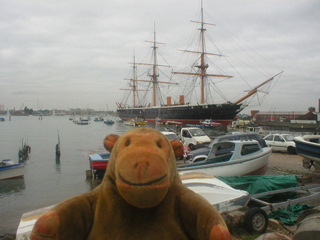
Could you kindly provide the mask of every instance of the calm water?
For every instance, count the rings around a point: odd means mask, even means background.
[[[0,210],[1,214],[0,223],[0,233],[15,233],[19,223],[22,214],[35,209],[55,204],[65,199],[91,190],[93,183],[86,179],[85,171],[89,169],[88,155],[94,153],[107,151],[103,148],[102,142],[105,136],[111,133],[120,134],[131,128],[123,124],[117,123],[111,126],[107,125],[102,122],[97,122],[91,121],[90,125],[76,125],[66,117],[45,117],[41,120],[34,116],[24,117],[13,116],[10,121],[6,115],[6,122],[0,122],[0,160],[5,159],[11,159],[18,164],[18,152],[22,142],[27,142],[31,149],[31,153],[26,161],[25,174],[24,178],[12,180],[0,180]],[[58,136],[57,129],[59,131],[61,146],[61,153],[60,162],[57,162],[55,156],[55,146],[58,141]]]

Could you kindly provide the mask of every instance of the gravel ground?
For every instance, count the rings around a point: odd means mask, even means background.
[[[294,174],[301,175],[308,178],[312,179],[312,183],[320,183],[320,172],[316,172],[313,166],[311,170],[307,169],[304,168],[302,163],[304,159],[300,156],[295,154],[289,154],[277,152],[274,152],[270,155],[268,169],[266,175],[290,174]]]

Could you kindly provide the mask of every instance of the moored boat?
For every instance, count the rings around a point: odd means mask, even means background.
[[[94,122],[99,122],[104,121],[103,117],[96,117],[94,120]]]
[[[21,163],[16,164],[15,165],[13,161],[9,159],[4,159],[0,164],[0,180],[15,178],[24,177],[25,165]]]
[[[111,119],[108,119],[103,122],[108,125],[112,125],[116,122],[115,121]]]
[[[125,125],[130,126],[137,126],[136,120],[134,119],[130,119],[126,121],[124,121],[124,123]]]
[[[213,144],[208,156],[204,155],[200,155],[194,158],[188,163],[182,164],[177,166],[179,172],[199,171],[213,176],[232,176],[255,175],[262,175],[266,172],[270,155],[272,151],[271,148],[267,147],[262,148],[257,140],[231,140],[233,141],[220,142]]]
[[[200,124],[201,127],[209,128],[213,128],[220,127],[223,125],[221,123],[215,122],[209,119],[205,119],[207,120],[202,121]]]
[[[135,120],[136,124],[136,125],[141,126],[147,125],[145,124],[147,123],[144,117],[143,116],[139,116],[135,118],[137,119]]]
[[[108,153],[93,154],[89,155],[89,161],[90,169],[92,172],[93,173],[92,176],[96,176],[99,177],[103,176],[105,172],[108,165],[109,160],[110,156],[110,153],[106,152]]]
[[[74,120],[73,122],[78,125],[89,125],[90,121],[90,119],[89,118],[81,117],[78,121]]]

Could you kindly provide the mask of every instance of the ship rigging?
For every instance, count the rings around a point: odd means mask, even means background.
[[[198,64],[194,64],[191,72],[183,71],[173,71],[172,74],[177,75],[193,76],[200,79],[200,102],[196,104],[186,103],[184,95],[180,95],[178,102],[172,103],[171,96],[167,96],[167,102],[164,103],[159,100],[160,90],[159,84],[175,85],[179,84],[172,81],[159,81],[159,67],[169,67],[171,66],[158,64],[157,53],[157,49],[161,42],[157,42],[155,29],[152,41],[146,41],[152,43],[152,63],[136,63],[134,56],[133,69],[133,76],[130,80],[130,87],[122,90],[130,90],[133,94],[133,106],[125,105],[118,103],[118,112],[121,119],[126,120],[143,115],[147,121],[154,122],[161,117],[163,122],[170,121],[178,121],[183,123],[198,124],[205,119],[209,119],[221,123],[226,126],[231,123],[234,118],[246,105],[242,102],[246,99],[258,93],[259,88],[270,82],[276,77],[282,74],[282,72],[278,73],[255,87],[248,91],[248,94],[233,102],[228,101],[220,104],[210,103],[207,94],[208,81],[211,77],[227,79],[233,78],[233,76],[225,74],[219,73],[212,74],[207,71],[209,66],[206,60],[209,55],[217,57],[226,57],[219,53],[206,53],[205,25],[215,25],[204,22],[203,9],[201,5],[201,16],[200,21],[190,21],[200,25],[200,51],[184,50],[185,53],[196,54],[200,55]],[[151,85],[152,97],[152,103],[146,104],[137,103],[138,91],[148,91],[138,88],[138,82],[148,83]],[[152,66],[151,74],[147,75],[151,79],[138,79],[136,71],[138,65]]]

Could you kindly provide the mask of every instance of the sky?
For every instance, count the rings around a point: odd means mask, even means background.
[[[170,64],[170,70],[176,70],[181,62],[179,50],[187,49],[194,24],[190,20],[199,21],[200,0],[124,0],[120,1],[48,0],[1,0],[0,5],[0,104],[6,109],[20,108],[49,109],[90,108],[98,110],[116,110],[116,102],[123,102],[125,91],[119,90],[126,87],[126,78],[130,77],[134,54],[137,62],[144,61],[151,45],[145,41],[152,41],[155,28],[158,41],[166,44],[158,47],[165,64]],[[279,72],[284,71],[269,87],[270,92],[266,95],[254,98],[243,112],[254,110],[267,111],[305,111],[312,106],[318,110],[318,99],[320,99],[320,0],[203,0],[205,22],[209,22],[217,26],[206,25],[206,29],[212,31],[212,36],[223,55],[225,48],[227,57],[241,43],[261,59],[254,63],[264,67],[262,75],[266,78],[262,79],[244,65],[235,68],[237,72],[243,70],[247,79],[246,86],[242,89],[235,78],[222,82],[226,85],[220,88],[231,102],[245,95],[246,91]],[[224,38],[218,35],[220,29],[225,32]]]

